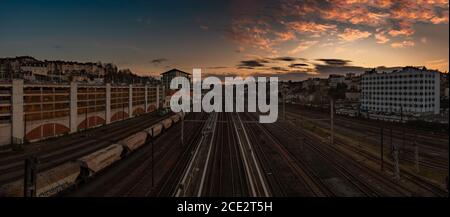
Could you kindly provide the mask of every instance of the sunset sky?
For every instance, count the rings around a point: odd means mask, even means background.
[[[277,74],[283,79],[302,79],[312,76],[324,77],[331,73],[362,72],[368,68],[381,67],[388,69],[407,65],[422,66],[448,72],[449,52],[449,11],[448,0],[345,0],[328,1],[306,0],[208,0],[114,1],[110,0],[98,1],[6,1],[1,2],[0,13],[0,57],[30,55],[39,59],[113,62],[121,68],[128,68],[141,75],[155,75],[175,67],[191,73],[194,67],[201,67],[206,73],[228,75]]]

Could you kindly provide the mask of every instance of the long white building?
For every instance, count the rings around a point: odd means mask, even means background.
[[[391,72],[391,73],[371,71],[362,75],[361,84],[361,110],[376,113],[392,113],[410,115],[440,114],[440,75],[439,71],[429,70],[425,68],[406,67],[401,70]]]

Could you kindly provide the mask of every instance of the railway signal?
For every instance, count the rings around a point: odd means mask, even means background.
[[[330,122],[331,128],[331,132],[330,139],[331,141],[330,142],[332,146],[334,143],[334,102],[333,98],[331,98],[330,109],[330,113],[331,119],[330,117],[331,123]]]
[[[380,163],[381,171],[385,170],[384,169],[384,146],[383,137],[384,129],[382,128],[380,128]]]

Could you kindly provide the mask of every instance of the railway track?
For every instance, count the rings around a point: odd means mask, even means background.
[[[296,156],[282,145],[280,141],[258,123],[247,123],[246,126],[250,131],[255,142],[262,149],[259,149],[258,156],[262,156],[261,160],[265,161],[264,165],[270,165],[271,163],[275,163],[275,160],[284,162],[285,167],[283,170],[289,169],[288,176],[294,174],[296,178],[294,179],[281,179],[281,177],[288,177],[284,175],[271,169],[272,177],[279,177],[275,179],[275,183],[297,185],[302,182],[304,187],[303,191],[297,191],[292,196],[299,196],[298,193],[301,192],[304,194],[310,193],[311,196],[328,197],[337,195],[317,176],[317,174],[306,166],[304,161]],[[265,150],[271,150],[281,157],[277,159],[272,159],[267,157],[268,155],[264,154]],[[289,196],[290,193],[288,189],[284,189],[280,192],[288,195],[278,195],[280,196]],[[247,115],[247,120],[252,120]],[[266,148],[261,147],[265,145]]]
[[[139,131],[165,118],[163,117],[159,117],[153,114],[148,114],[137,118],[115,126],[104,129],[95,129],[95,131],[88,131],[77,134],[78,139],[69,139],[63,137],[55,139],[51,141],[62,144],[52,150],[44,149],[33,150],[26,154],[12,155],[14,156],[0,160],[0,184],[9,182],[18,179],[23,176],[24,159],[30,155],[36,155],[39,159],[40,163],[38,168],[41,172],[68,161],[74,160],[82,156],[105,147]],[[73,137],[71,134],[69,138]]]
[[[240,155],[236,136],[232,128],[232,121],[230,115],[227,113],[219,113],[217,129],[215,141],[213,144],[213,157],[209,167],[210,169],[207,176],[205,188],[203,192],[203,196],[241,197],[247,196],[251,195],[245,177],[244,164]]]
[[[361,196],[375,197],[384,196],[409,196],[411,195],[408,190],[399,186],[377,173],[364,167],[358,162],[350,160],[349,158],[337,152],[333,152],[327,149],[324,145],[300,131],[293,126],[281,125],[279,122],[272,125],[277,128],[285,134],[294,137],[301,137],[302,148],[310,150],[318,155],[324,164],[328,165],[335,171],[337,171],[338,175],[352,185],[353,188],[361,193]],[[273,133],[277,131],[272,128]],[[288,145],[299,145],[294,143]]]
[[[156,196],[171,196],[170,193],[164,192],[163,189],[167,189],[165,184],[168,183],[167,179],[169,174],[173,174],[177,169],[177,165],[184,159],[183,155],[189,155],[190,145],[186,145],[192,140],[195,139],[199,123],[186,122],[185,129],[186,146],[182,146],[180,139],[181,129],[180,123],[175,124],[174,126],[161,134],[152,141],[149,141],[143,146],[130,155],[95,176],[92,180],[80,186],[72,192],[68,192],[67,196],[118,196],[122,197],[129,196],[136,196],[140,197],[147,196],[151,197]],[[185,118],[195,118],[195,114],[188,114]]]
[[[415,129],[408,126],[403,123],[395,123],[383,121],[363,119],[356,118],[352,117],[342,116],[335,116],[336,120],[344,122],[349,122],[353,124],[356,124],[369,127],[378,128],[383,127],[390,128],[401,133],[403,130],[407,130],[409,132],[414,135],[420,135],[426,139],[437,139],[448,140],[448,133],[440,131],[436,132],[420,129]],[[329,108],[325,110],[321,111],[317,111],[306,109],[301,109],[301,110],[297,107],[290,105],[286,106],[287,111],[294,113],[301,113],[306,114],[310,117],[316,119],[330,116],[329,115]]]
[[[414,138],[415,141],[419,142],[421,147],[430,149],[430,151],[448,151],[448,134],[419,130],[410,129],[406,126],[402,126],[394,125],[388,122],[382,122],[371,120],[371,121],[354,118],[350,118],[341,116],[335,116],[335,126],[339,126],[344,128],[355,129],[362,132],[367,132],[371,135],[379,135],[381,128],[392,130],[393,134],[392,137],[395,139],[402,140],[405,138],[410,139]],[[307,111],[302,111],[290,109],[287,112],[288,114],[296,116],[297,118],[314,119],[325,124],[329,124],[329,113],[322,113]],[[309,118],[304,118],[307,116]],[[303,114],[303,116],[299,114]]]
[[[430,144],[429,140],[423,138],[418,140],[416,135],[408,134],[404,134],[403,131],[393,130],[391,135],[390,130],[385,130],[384,141],[390,141],[392,138],[392,143],[399,144],[400,150],[400,154],[399,156],[402,161],[406,161],[413,164],[415,159],[414,154],[414,146],[410,143],[416,143],[420,150],[420,165],[433,169],[448,170],[448,146],[445,150],[440,147],[436,147],[436,141]],[[358,124],[354,124],[349,122],[342,122],[339,118],[339,121],[335,121],[335,129],[339,131],[341,130],[336,128],[342,128],[344,133],[348,129],[350,129],[358,140],[362,141],[366,141],[373,145],[374,144],[378,145],[380,136],[380,128],[376,127]],[[329,128],[329,123],[319,118],[316,123],[325,128]],[[309,120],[305,118],[298,114],[289,112],[288,115],[297,119],[302,119]],[[448,145],[448,137],[446,143]]]
[[[179,159],[176,163],[173,169],[162,178],[162,182],[158,191],[155,191],[152,196],[162,197],[166,197],[175,195],[178,188],[184,172],[187,168],[190,158],[197,146],[200,141],[202,132],[201,130],[204,126],[206,114],[202,113],[202,117],[199,119],[203,122],[196,123],[194,128],[192,129],[193,135],[188,143],[187,148],[183,152]]]
[[[408,171],[404,170],[401,169],[400,174],[401,172],[401,178],[413,183],[420,188],[425,192],[429,192],[433,194],[429,196],[435,196],[444,197],[448,196],[448,192],[441,187],[436,184],[429,181],[415,174]],[[378,162],[379,158],[369,153],[344,143],[338,141],[338,145],[346,146],[348,148],[362,156],[374,162]],[[393,171],[394,167],[392,163],[388,161],[385,161],[385,166],[387,171]],[[415,196],[413,191],[411,196]]]
[[[246,131],[239,117],[229,113],[212,113],[207,121],[202,131],[202,136],[189,161],[178,184],[177,190],[174,196],[180,197],[187,196],[225,196],[234,197],[239,196],[262,197],[271,196],[265,179],[250,142]]]
[[[425,194],[425,196],[444,196],[449,195],[444,189],[429,181],[425,180],[421,177],[408,171],[401,170],[402,178],[407,181],[414,184],[419,191],[413,191],[402,186],[399,187],[399,183],[392,180],[393,179],[388,179],[391,184],[387,185],[393,188],[403,188],[398,192],[404,192],[403,194],[407,196],[416,196],[421,194]],[[348,144],[338,139],[335,139],[335,143],[338,145],[343,146],[355,153],[361,156],[374,162],[375,163],[379,161],[379,157],[358,148],[353,145]],[[332,153],[328,155],[331,160],[332,156],[336,156],[344,153],[334,146],[329,145],[322,142],[310,142],[310,147],[315,146],[317,149],[318,145],[313,145],[318,143],[322,143],[321,147],[326,147]],[[306,137],[311,141],[320,141],[320,139],[313,137],[301,130],[293,124],[289,127],[285,127],[295,129],[295,133]],[[371,168],[365,167],[365,170],[371,173],[375,176],[384,176],[387,174],[381,174],[377,171]],[[393,170],[393,166],[391,162],[385,161],[386,166],[386,170]],[[354,160],[348,162],[355,164]],[[351,156],[347,156],[347,159],[351,159]],[[394,186],[397,185],[397,187]]]

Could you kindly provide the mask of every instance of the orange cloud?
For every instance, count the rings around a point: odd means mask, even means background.
[[[276,32],[277,37],[276,41],[282,42],[284,41],[288,41],[294,39],[295,39],[295,34],[292,32],[287,31],[285,32]]]
[[[290,22],[288,25],[289,28],[297,32],[304,33],[324,34],[330,33],[328,32],[330,31],[335,31],[337,28],[337,26],[335,25],[319,24],[320,23],[310,22]]]
[[[377,42],[377,43],[382,44],[384,44],[388,42],[389,41],[391,40],[386,36],[385,35],[384,33],[377,33],[375,34],[375,38]]]
[[[345,41],[353,41],[361,39],[367,38],[373,34],[367,31],[363,31],[356,29],[346,28],[343,33],[339,34],[339,38]]]
[[[411,47],[415,45],[416,44],[412,41],[408,40],[400,42],[395,42],[391,44],[391,47],[396,48],[400,48]]]
[[[295,54],[299,52],[303,52],[302,51],[306,50],[312,46],[313,46],[319,42],[317,41],[304,41],[302,42],[295,48],[289,52],[291,54]]]
[[[398,29],[394,29],[389,31],[389,35],[394,36],[410,36],[414,34],[414,30],[412,28],[412,24],[411,24],[407,22],[400,22],[398,26]]]
[[[319,37],[325,37],[332,40],[338,39],[349,42],[367,38],[373,35],[377,44],[385,44],[391,41],[391,37],[395,37],[399,42],[395,42],[390,45],[395,48],[415,46],[410,39],[415,33],[414,27],[416,23],[435,24],[443,24],[448,23],[449,12],[448,0],[330,0],[326,1],[306,0],[279,0],[280,4],[273,7],[264,7],[252,8],[250,15],[243,13],[246,15],[238,14],[231,26],[231,39],[238,42],[240,46],[249,46],[258,48],[272,53],[276,52],[275,45],[288,41],[297,41],[298,37],[303,37],[306,41],[319,40]],[[301,42],[297,50],[302,50]]]

